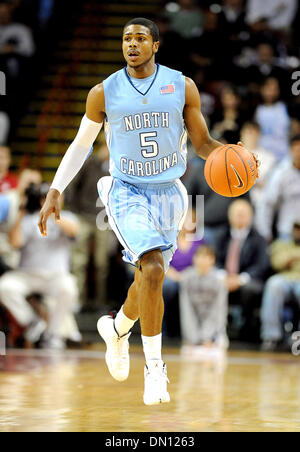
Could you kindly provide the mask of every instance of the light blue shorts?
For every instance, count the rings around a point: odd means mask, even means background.
[[[161,249],[163,253],[165,270],[166,272],[177,246],[177,235],[183,224],[188,207],[188,197],[186,189],[179,179],[171,183],[165,184],[131,184],[110,176],[105,176],[98,181],[98,189],[99,195],[106,209],[109,223],[123,247],[123,260],[136,266],[142,254],[155,249]]]

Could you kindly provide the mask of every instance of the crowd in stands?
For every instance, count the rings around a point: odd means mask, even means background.
[[[163,329],[165,337],[181,337],[186,352],[215,347],[226,348],[230,339],[261,343],[264,350],[278,350],[285,339],[285,306],[293,306],[293,313],[300,309],[300,94],[293,89],[294,75],[300,69],[299,8],[297,0],[179,0],[165,3],[156,21],[160,29],[161,45],[156,61],[181,71],[195,80],[201,96],[202,110],[212,136],[224,143],[237,143],[240,139],[246,148],[255,153],[261,162],[259,179],[254,187],[239,199],[222,197],[211,190],[204,178],[204,161],[197,157],[190,144],[188,155],[188,165],[183,181],[191,198],[190,210],[178,239],[178,249],[174,256],[164,284],[165,313]],[[65,193],[65,208],[60,222],[50,221],[47,241],[38,235],[37,212],[44,199],[41,176],[37,171],[26,170],[19,175],[19,181],[9,172],[10,154],[4,138],[0,150],[0,268],[0,299],[2,304],[18,322],[22,329],[26,344],[34,343],[41,337],[40,346],[63,346],[66,340],[81,340],[74,318],[75,310],[99,310],[115,305],[121,306],[134,273],[122,263],[121,247],[111,231],[101,227],[103,211],[96,189],[97,180],[108,173],[108,150],[102,139],[91,157]],[[20,75],[23,65],[35,52],[34,35],[48,27],[55,1],[25,1],[0,2],[0,64],[5,64],[12,79]],[[34,192],[33,187],[39,187],[38,203],[33,212],[28,201]],[[27,4],[35,4],[36,16],[22,14]],[[21,50],[18,50],[17,35],[26,34]],[[94,280],[92,298],[90,293],[91,257]],[[60,259],[54,260],[53,249],[60,249]],[[26,18],[23,24],[12,22],[21,17]],[[14,40],[4,39],[16,30]],[[56,280],[55,289],[48,281]],[[44,303],[40,301],[38,294],[43,294]],[[204,204],[199,199],[199,195],[204,195]]]
[[[11,141],[16,127],[24,112],[46,63],[51,54],[51,50],[59,36],[61,25],[61,10],[67,6],[57,0],[0,0],[0,70],[5,77],[4,87],[0,86],[0,144],[4,145]],[[55,26],[55,33],[52,32]]]
[[[262,2],[254,0],[224,0],[219,2],[195,0],[180,0],[166,3],[157,20],[162,37],[162,51],[158,56],[159,62],[180,70],[195,80],[201,96],[202,109],[212,136],[224,143],[237,143],[239,140],[261,160],[260,177],[252,190],[238,200],[221,197],[211,190],[204,178],[204,161],[196,157],[191,146],[189,153],[188,168],[183,180],[192,199],[199,222],[203,214],[205,230],[204,237],[197,237],[215,250],[215,268],[223,272],[223,281],[227,291],[229,336],[244,341],[262,341],[262,349],[277,349],[284,337],[284,304],[292,302],[300,309],[299,246],[296,239],[299,221],[300,169],[299,164],[300,134],[299,94],[293,88],[295,76],[300,67],[299,37],[297,31],[299,23],[299,4],[294,0],[279,0]],[[205,297],[200,288],[202,276],[199,272],[198,303],[192,288],[189,296],[173,289],[180,286],[181,275],[173,273],[172,262],[165,284],[166,297],[165,334],[178,334],[178,329],[173,327],[180,318],[182,337],[187,343],[202,346],[207,340],[201,339],[200,329],[197,341],[186,333],[187,320],[191,322],[191,331],[196,320],[191,321],[189,308],[192,304],[195,317]],[[196,197],[200,194],[204,195],[204,212],[198,207]],[[195,262],[187,268],[194,277],[192,287],[196,286]],[[180,265],[181,248],[174,255],[176,266]],[[185,308],[178,311],[184,302]],[[277,290],[277,299],[273,301]]]

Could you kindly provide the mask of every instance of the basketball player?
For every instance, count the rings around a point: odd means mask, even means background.
[[[122,48],[127,67],[114,73],[100,84],[92,88],[87,97],[86,111],[75,139],[67,151],[57,171],[40,216],[39,228],[42,234],[47,235],[46,222],[52,213],[59,219],[59,210],[58,198],[80,169],[88,155],[104,121],[107,143],[110,150],[110,175],[100,179],[98,186],[99,194],[106,208],[110,224],[124,248],[124,260],[136,266],[134,282],[129,289],[126,300],[116,317],[106,316],[100,318],[97,325],[99,333],[107,344],[106,362],[111,375],[118,381],[124,381],[129,375],[129,342],[130,330],[139,318],[141,327],[143,348],[146,362],[145,371],[144,402],[147,406],[171,401],[167,387],[168,378],[165,365],[162,359],[162,322],[164,307],[162,295],[164,276],[176,247],[177,233],[184,219],[187,207],[187,193],[179,178],[184,174],[186,167],[186,127],[198,156],[204,159],[222,143],[211,139],[200,108],[200,97],[194,82],[179,72],[154,63],[159,46],[159,33],[156,24],[144,18],[130,20],[124,27]]]

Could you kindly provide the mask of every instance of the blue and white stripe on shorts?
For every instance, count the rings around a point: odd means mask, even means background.
[[[178,179],[170,183],[160,184],[132,184],[110,176],[105,176],[99,180],[98,185],[99,196],[105,206],[109,224],[124,248],[123,255],[123,261],[136,265],[142,255],[151,250],[160,248],[163,253],[165,271],[167,271],[170,262],[177,247],[177,235],[183,224],[188,207],[188,197],[187,192],[182,182]]]

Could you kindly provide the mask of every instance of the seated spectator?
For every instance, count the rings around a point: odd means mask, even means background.
[[[76,306],[77,300],[77,287],[75,279],[69,270],[70,253],[72,242],[78,232],[78,224],[75,216],[69,212],[62,211],[60,220],[54,221],[54,218],[50,218],[47,237],[42,237],[38,228],[39,210],[44,201],[48,187],[31,185],[27,191],[27,204],[21,208],[16,222],[10,232],[10,241],[13,248],[20,249],[21,255],[20,265],[17,270],[5,273],[0,280],[0,299],[2,304],[25,330],[25,340],[31,343],[37,343],[43,334],[42,345],[47,348],[63,348],[64,340],[60,333],[63,322]],[[55,302],[55,307],[50,314],[48,324],[26,299],[34,291],[46,297],[51,297]]]
[[[1,229],[1,224],[5,222],[7,219],[9,211],[9,202],[8,198],[4,195],[0,195],[0,227]],[[0,277],[7,271],[11,268],[7,265],[7,264],[3,258],[2,254],[1,245],[0,246]]]
[[[266,20],[269,28],[273,31],[289,31],[294,17],[296,13],[297,5],[297,0],[266,0],[262,1],[258,0],[248,0],[246,5],[247,9],[246,21],[250,25],[254,25],[262,20]]]
[[[159,16],[155,21],[159,29],[160,36],[160,40],[159,51],[157,54],[157,62],[180,71],[187,73],[187,67],[188,55],[186,51],[186,44],[185,42],[178,33],[170,29],[170,25],[167,17],[163,16]],[[178,59],[179,54],[182,56]]]
[[[167,3],[166,7],[165,14],[169,21],[171,30],[179,34],[182,38],[187,39],[197,36],[201,34],[203,29],[204,17],[203,13],[194,0],[178,0],[175,2]]]
[[[251,205],[245,199],[240,199],[234,201],[230,206],[228,211],[229,227],[225,228],[222,235],[219,236],[215,246],[217,266],[225,271],[225,280],[229,293],[229,305],[241,305],[243,321],[243,326],[240,332],[240,339],[250,340],[254,339],[254,310],[260,307],[265,273],[269,266],[266,242],[253,227],[253,210]]]
[[[224,284],[224,280],[215,266],[215,255],[212,248],[206,245],[197,248],[193,258],[193,265],[185,270],[180,275],[180,295],[179,299],[180,311],[180,320],[182,336],[186,351],[193,352],[192,348],[185,346],[226,347],[228,343],[226,332],[227,316],[227,290]]]
[[[280,87],[277,79],[273,78],[267,78],[261,88],[262,103],[258,105],[254,115],[255,121],[260,125],[261,131],[260,146],[271,151],[278,162],[287,157],[289,146],[290,118],[285,104],[279,100],[280,96]]]
[[[276,162],[274,155],[270,151],[263,148],[259,145],[260,135],[260,127],[256,122],[252,121],[247,121],[243,126],[241,130],[241,140],[246,149],[257,155],[261,163],[259,167],[259,177],[256,182],[254,186],[250,189],[250,197],[255,209],[258,207],[261,200],[262,194],[263,189],[266,183],[267,179],[271,172]]]
[[[9,169],[11,162],[11,157],[10,148],[6,146],[1,146],[0,144],[0,193],[3,193],[9,190],[16,188],[18,184],[18,180],[17,176],[10,172],[9,173]]]
[[[10,244],[8,235],[10,230],[15,223],[17,218],[20,206],[27,201],[25,193],[31,183],[40,184],[41,180],[41,175],[38,171],[27,169],[21,172],[19,179],[17,188],[8,191],[3,194],[0,194],[0,206],[2,205],[4,209],[1,216],[0,227],[0,254],[3,260],[8,267],[14,268],[18,265],[19,257],[19,251],[12,249]]]
[[[257,213],[256,223],[259,232],[270,244],[273,239],[273,225],[276,214],[275,230],[276,236],[282,239],[290,239],[290,235],[293,222],[300,209],[300,135],[296,135],[291,141],[290,148],[291,160],[286,161],[284,165],[282,164],[275,169],[273,174],[271,175],[263,192],[262,198]]]
[[[25,58],[30,57],[34,54],[35,48],[31,31],[26,25],[12,22],[12,5],[2,0],[0,3],[0,55],[2,67],[7,69],[3,71],[10,77],[16,77],[20,75],[20,61],[17,57],[21,57]]]
[[[221,28],[227,35],[229,39],[237,40],[240,34],[241,33],[247,30],[245,21],[244,0],[222,0],[222,9],[220,13],[220,17],[219,22]]]
[[[218,24],[219,15],[213,13],[209,11],[205,16],[204,31],[200,36],[191,40],[190,45],[190,58],[195,70],[200,68],[204,70],[207,79],[216,79],[225,77],[224,70],[224,61],[226,57],[224,55],[224,50],[220,43],[224,38],[223,33]]]
[[[289,75],[287,71],[278,65],[275,57],[275,53],[272,45],[267,42],[262,42],[264,43],[259,43],[256,49],[256,58],[255,62],[251,65],[244,71],[244,75],[247,79],[248,83],[256,85],[256,92],[260,91],[259,90],[259,86],[264,82],[266,78],[274,78],[278,80],[280,86],[281,92],[290,90],[285,88],[288,83]]]
[[[197,238],[195,234],[196,226],[196,212],[191,209],[187,212],[187,216],[182,229],[179,233],[177,243],[178,247],[174,254],[164,282],[163,293],[165,307],[164,322],[164,333],[168,336],[175,336],[178,332],[178,326],[179,316],[177,300],[181,272],[192,265],[194,253],[200,245],[204,243],[204,241]]]
[[[29,73],[32,79],[34,73],[30,73],[30,66],[32,63],[32,58],[35,52],[35,47],[32,35],[32,31],[26,25],[13,22],[12,16],[13,6],[11,3],[0,0],[0,70],[4,72],[6,76],[7,92],[11,93],[7,96],[7,102],[6,109],[11,121],[13,130],[23,112],[24,106],[28,99],[28,95],[31,90],[31,80],[29,80]]]
[[[300,221],[297,220],[293,226],[292,239],[288,242],[280,239],[275,241],[271,247],[271,259],[272,267],[277,273],[269,278],[265,286],[263,297],[261,316],[262,327],[261,332],[261,337],[263,341],[262,349],[266,351],[276,350],[280,343],[283,337],[282,318],[282,310],[285,302],[293,296],[300,306]]]
[[[221,109],[211,116],[211,124],[210,124],[212,136],[216,139],[220,139],[224,138],[229,143],[238,143],[240,136],[240,128],[247,118],[246,118],[240,108],[241,99],[234,87],[230,85],[227,85],[222,89],[220,98],[221,102]]]
[[[16,21],[23,23],[27,25],[34,30],[41,29],[45,28],[53,16],[56,0],[14,0],[13,11],[13,16]]]
[[[222,9],[219,15],[219,28],[222,32],[225,45],[221,45],[222,50],[223,50],[227,60],[227,65],[231,66],[231,62],[234,56],[239,54],[244,43],[243,41],[248,38],[247,30],[247,26],[245,22],[245,17],[244,0],[222,0]],[[225,67],[225,72],[229,70]],[[230,78],[225,80],[231,80],[231,76]]]

